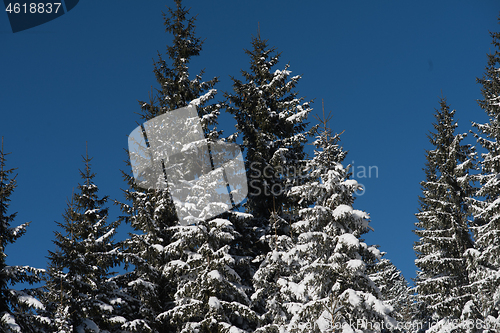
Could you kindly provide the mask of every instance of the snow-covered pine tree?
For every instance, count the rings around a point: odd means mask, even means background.
[[[125,196],[132,204],[121,204],[127,220],[138,233],[133,235],[125,242],[127,249],[124,255],[127,261],[135,266],[129,275],[128,292],[141,303],[134,320],[125,327],[133,332],[207,332],[253,330],[256,326],[257,317],[249,307],[250,302],[246,292],[249,279],[245,282],[237,273],[236,266],[246,266],[248,260],[244,257],[233,256],[231,248],[241,243],[241,234],[236,232],[232,221],[238,219],[229,213],[215,219],[188,226],[180,225],[168,190],[147,190],[136,187],[131,176],[125,175],[130,187]],[[141,102],[143,120],[149,120],[170,111],[191,105],[196,105],[205,137],[211,142],[219,137],[220,133],[215,127],[220,104],[207,104],[216,94],[214,87],[218,78],[203,83],[201,73],[192,79],[189,78],[189,65],[191,58],[200,54],[202,42],[195,34],[195,17],[188,18],[189,11],[183,7],[181,1],[176,1],[176,9],[169,9],[169,15],[164,15],[166,31],[173,35],[173,42],[167,49],[168,59],[172,62],[171,67],[160,54],[154,70],[160,88],[148,103]]]
[[[373,272],[370,277],[380,291],[380,299],[394,308],[392,313],[391,311],[391,316],[399,322],[402,323],[410,323],[413,319],[412,289],[400,271],[389,259],[383,258],[372,267]]]
[[[433,125],[436,132],[430,132],[429,139],[434,149],[426,151],[426,180],[421,182],[422,192],[419,211],[416,215],[418,220],[414,232],[420,239],[413,245],[417,257],[415,263],[419,270],[415,279],[417,302],[421,304],[424,312],[422,320],[441,320],[446,321],[459,319],[466,303],[473,297],[468,287],[468,273],[464,253],[474,245],[468,223],[469,211],[466,201],[474,192],[470,170],[474,168],[475,154],[473,147],[468,144],[461,144],[466,134],[455,134],[457,124],[453,118],[456,110],[450,110],[445,99],[441,97],[440,108],[435,114],[436,121]]]
[[[176,302],[175,307],[158,316],[174,324],[180,332],[253,332],[258,325],[259,319],[257,315],[250,307],[250,300],[247,293],[250,288],[242,284],[242,279],[234,268],[248,262],[232,254],[232,243],[242,236],[235,231],[231,220],[237,220],[234,216],[227,219],[219,218],[200,223],[196,226],[179,227],[175,240],[165,252],[171,253],[178,252],[178,259],[170,261],[165,269],[167,278],[180,279],[179,288],[175,295]]]
[[[317,135],[315,157],[307,163],[308,176],[305,184],[293,187],[288,195],[295,199],[300,198],[299,204],[308,203],[299,213],[300,219],[292,224],[292,229],[289,235],[275,235],[275,245],[267,255],[255,277],[256,292],[252,298],[261,303],[267,312],[264,316],[264,324],[258,332],[382,332],[383,327],[392,327],[395,323],[394,319],[388,315],[391,311],[390,307],[377,298],[378,290],[368,275],[368,269],[381,255],[377,247],[367,246],[360,237],[370,229],[368,222],[368,214],[352,207],[354,200],[353,194],[359,187],[358,183],[348,177],[348,170],[341,165],[346,154],[339,145],[339,135],[332,135],[327,127]]]
[[[245,158],[248,186],[248,196],[245,204],[246,212],[253,216],[242,223],[236,223],[237,231],[246,236],[238,242],[238,254],[255,258],[246,271],[239,274],[250,281],[269,249],[276,246],[273,242],[273,235],[289,234],[290,224],[297,217],[298,207],[297,198],[289,198],[285,195],[291,187],[301,182],[305,159],[304,147],[308,136],[306,119],[311,110],[309,103],[304,101],[295,90],[301,75],[292,76],[288,64],[282,69],[274,69],[280,60],[280,53],[276,54],[274,48],[269,48],[267,40],[261,40],[260,35],[252,38],[252,49],[245,51],[250,58],[250,70],[242,70],[243,81],[233,77],[233,91],[225,94],[228,101],[227,111],[235,116],[237,129],[236,136],[241,137]],[[260,294],[263,298],[254,300],[255,309],[262,314],[269,311],[265,307],[265,294]]]
[[[485,151],[480,161],[481,171],[479,178],[480,187],[477,193],[477,198],[472,198],[472,206],[475,223],[474,229],[475,245],[475,251],[470,251],[470,258],[474,268],[472,280],[474,291],[477,295],[476,306],[483,320],[487,320],[498,326],[500,325],[500,32],[491,33],[494,52],[488,55],[488,62],[484,76],[477,81],[482,85],[482,93],[483,99],[479,101],[480,107],[485,111],[489,118],[489,122],[484,124],[473,123],[473,125],[480,133],[475,135],[479,143]]]
[[[170,66],[159,51],[158,59],[154,64],[154,74],[161,89],[155,89],[156,93],[151,95],[149,102],[139,101],[143,112],[141,116],[143,120],[149,120],[166,112],[184,107],[195,103],[206,136],[210,139],[218,138],[219,133],[214,127],[217,123],[217,117],[220,113],[220,104],[207,104],[206,102],[214,98],[217,92],[214,86],[220,81],[215,77],[208,81],[203,81],[204,69],[191,80],[188,66],[192,57],[199,56],[202,49],[203,41],[195,33],[195,17],[188,17],[190,11],[183,8],[181,0],[175,0],[176,9],[168,8],[170,16],[163,12],[165,30],[174,37],[171,45],[167,45],[167,55],[171,64]]]
[[[17,214],[17,213],[8,214],[10,198],[16,186],[16,179],[12,175],[15,169],[7,169],[6,162],[6,156],[9,154],[4,152],[2,136],[2,143],[0,151],[0,330],[7,333],[34,332],[39,332],[39,328],[43,326],[46,318],[37,315],[37,310],[42,310],[43,306],[32,294],[31,290],[17,290],[10,288],[17,283],[27,283],[32,284],[40,282],[44,273],[44,269],[37,269],[27,266],[10,266],[6,264],[6,260],[7,255],[5,251],[7,245],[13,243],[26,232],[29,222],[16,227],[10,227]]]
[[[305,121],[311,109],[308,102],[303,102],[303,98],[298,98],[298,92],[293,91],[301,77],[300,75],[292,76],[288,64],[282,69],[272,70],[279,62],[280,54],[274,54],[276,49],[268,47],[268,41],[260,39],[260,35],[252,38],[252,49],[246,51],[250,58],[250,71],[242,70],[244,81],[233,78],[233,93],[225,93],[229,103],[227,111],[234,115],[236,120],[237,136],[241,136],[246,159],[246,166],[249,185],[248,199],[246,203],[246,210],[257,218],[262,218],[266,223],[274,210],[283,211],[282,216],[286,215],[286,210],[296,206],[286,196],[287,190],[295,183],[303,167],[302,163],[305,157],[304,148],[308,135],[305,131],[308,125]]]
[[[93,181],[95,174],[91,172],[91,159],[87,154],[83,158],[85,165],[85,169],[79,171],[83,182],[78,185],[77,192],[73,194],[64,215],[64,222],[56,224],[63,230],[55,232],[56,251],[49,251],[49,265],[45,289],[42,299],[45,306],[46,312],[51,319],[51,332],[121,332],[120,325],[126,322],[125,318],[119,315],[122,300],[126,299],[112,278],[114,272],[110,271],[118,264],[117,248],[112,239],[118,225],[117,221],[109,223],[108,219],[107,196],[99,198],[97,185]]]

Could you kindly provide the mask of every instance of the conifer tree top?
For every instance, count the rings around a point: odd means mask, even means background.
[[[16,169],[6,169],[6,156],[11,153],[4,153],[3,140],[3,136],[0,152],[0,238],[0,251],[3,253],[7,244],[15,241],[22,234],[13,233],[10,228],[10,224],[16,217],[17,213],[8,214],[8,209],[11,196],[16,186],[15,176],[11,178],[11,176]]]
[[[0,332],[8,331],[17,332],[26,331],[31,328],[37,320],[33,315],[34,308],[40,309],[44,306],[28,292],[10,289],[8,285],[14,285],[17,283],[27,283],[31,284],[40,282],[45,270],[41,269],[37,269],[27,266],[11,266],[7,265],[5,260],[7,256],[5,252],[6,245],[14,242],[25,233],[30,221],[14,228],[10,226],[16,216],[16,213],[8,214],[8,209],[11,196],[16,186],[15,176],[11,178],[12,173],[16,169],[6,169],[6,157],[8,154],[4,152],[3,137],[0,149]]]
[[[204,69],[193,79],[189,79],[189,63],[192,57],[199,55],[202,49],[203,41],[195,33],[195,25],[196,17],[189,17],[189,10],[182,6],[182,1],[176,0],[176,9],[168,8],[168,13],[163,13],[165,30],[173,36],[172,44],[167,45],[167,52],[168,62],[158,51],[158,59],[154,64],[154,73],[160,88],[151,93],[149,102],[140,102],[143,113],[142,118],[149,120],[167,111],[182,108],[197,100],[201,106],[215,95],[214,85],[219,81],[216,77],[206,82],[202,81]],[[202,107],[197,109],[200,116],[212,113],[211,109]],[[208,120],[203,123],[204,127],[215,124],[215,116],[211,115]]]

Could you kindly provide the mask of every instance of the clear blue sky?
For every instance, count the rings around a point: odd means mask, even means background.
[[[314,100],[314,113],[321,114],[321,99],[334,115],[330,125],[337,132],[343,131],[342,144],[349,152],[346,163],[354,163],[356,172],[371,166],[377,166],[378,178],[373,169],[371,178],[355,178],[366,187],[366,192],[355,201],[355,208],[368,211],[374,231],[365,236],[368,243],[378,244],[409,280],[415,276],[413,243],[416,239],[412,232],[418,207],[419,183],[424,177],[425,149],[431,148],[426,135],[432,128],[434,110],[442,93],[456,110],[461,132],[470,130],[470,121],[483,122],[487,119],[475,101],[480,97],[480,87],[474,80],[484,72],[491,41],[488,31],[500,31],[497,21],[500,5],[497,0],[467,1],[388,1],[384,0],[330,1],[224,1],[184,1],[193,14],[197,14],[197,34],[205,40],[203,53],[192,64],[191,75],[205,67],[205,79],[220,76],[219,92],[231,89],[230,75],[240,78],[239,69],[247,69],[249,60],[242,50],[250,47],[251,36],[256,34],[259,21],[261,36],[282,53],[280,69],[288,62],[294,74],[304,75],[298,87],[301,96]],[[127,136],[137,125],[139,108],[137,100],[147,100],[151,85],[156,86],[152,65],[158,50],[163,53],[171,38],[164,30],[161,12],[174,1],[82,1],[71,11],[54,21],[13,35],[5,12],[0,14],[0,136],[4,136],[5,151],[9,152],[8,167],[18,167],[18,186],[12,198],[11,212],[19,212],[15,224],[32,221],[27,234],[6,249],[9,264],[45,267],[47,251],[55,249],[52,240],[56,221],[61,221],[67,200],[80,180],[78,170],[83,167],[82,158],[87,140],[100,193],[122,201],[121,189],[126,187],[119,170],[125,168]],[[234,121],[225,117],[220,127],[232,134]],[[115,219],[120,212],[113,206],[110,218]]]

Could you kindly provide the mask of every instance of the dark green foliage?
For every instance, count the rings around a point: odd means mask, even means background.
[[[494,50],[489,56],[484,76],[478,80],[482,87],[481,91],[483,99],[479,101],[480,107],[488,114],[489,122],[484,124],[473,123],[473,125],[480,133],[475,135],[479,143],[484,150],[481,161],[481,173],[478,177],[481,186],[477,193],[477,197],[471,198],[471,205],[474,217],[474,234],[476,241],[475,251],[470,251],[469,256],[472,272],[472,279],[474,291],[479,296],[476,301],[477,309],[483,318],[499,318],[500,311],[500,227],[500,87],[500,32],[491,33]]]
[[[370,277],[378,288],[380,292],[380,299],[393,307],[393,312],[390,313],[398,322],[405,323],[413,320],[414,313],[412,305],[412,291],[407,281],[402,274],[390,260],[383,258],[371,269],[375,272],[370,274]]]
[[[228,102],[226,110],[235,117],[237,131],[234,135],[241,137],[248,182],[248,194],[244,209],[253,216],[235,224],[236,230],[245,237],[238,241],[237,255],[254,258],[246,270],[238,272],[250,286],[252,282],[252,276],[265,256],[270,250],[269,246],[274,235],[288,234],[290,230],[290,223],[296,220],[300,206],[297,198],[287,198],[287,194],[291,187],[303,183],[305,153],[304,147],[308,137],[306,119],[311,110],[308,102],[304,102],[295,89],[300,79],[300,75],[292,76],[287,64],[283,70],[275,69],[279,62],[280,54],[275,54],[275,48],[268,48],[268,43],[259,37],[252,38],[252,49],[245,51],[250,59],[250,70],[242,70],[243,81],[233,77],[233,91],[225,94]],[[261,304],[255,303],[256,310],[261,313],[266,311]]]
[[[168,190],[154,190],[140,189],[134,186],[132,177],[125,175],[130,187],[125,196],[132,204],[121,204],[127,220],[136,231],[125,243],[124,260],[134,265],[134,270],[125,277],[129,280],[127,292],[139,301],[140,307],[134,314],[136,321],[129,323],[126,329],[139,332],[178,332],[193,329],[209,332],[225,329],[235,325],[245,330],[255,327],[256,317],[248,306],[249,302],[243,282],[234,270],[235,266],[245,266],[246,258],[233,258],[229,252],[240,236],[230,221],[219,219],[188,226],[180,225]],[[155,62],[154,72],[159,86],[149,103],[141,102],[142,118],[148,120],[168,112],[191,104],[196,106],[206,138],[210,141],[217,139],[220,134],[215,127],[221,104],[207,104],[216,94],[214,87],[219,79],[215,78],[207,82],[202,81],[203,71],[190,80],[188,66],[192,57],[200,55],[202,42],[195,34],[195,18],[188,18],[189,12],[183,7],[181,1],[176,1],[176,9],[169,9],[169,15],[164,15],[166,31],[173,35],[172,45],[167,46],[167,56],[171,65],[159,54],[159,60]],[[211,279],[211,275],[221,276],[221,280]],[[222,304],[218,311],[212,304]],[[234,220],[238,219],[228,214],[224,214]]]
[[[36,315],[36,310],[43,307],[39,301],[33,297],[33,290],[28,290],[20,291],[9,288],[17,283],[27,283],[32,284],[40,282],[44,271],[27,266],[10,266],[6,264],[6,246],[13,243],[26,232],[29,222],[16,227],[10,227],[17,213],[8,213],[10,198],[16,186],[15,175],[13,178],[13,173],[15,169],[6,169],[6,157],[8,154],[4,152],[3,145],[3,136],[0,152],[0,328],[5,332],[37,332],[40,325],[43,319]]]
[[[154,73],[160,88],[156,89],[149,102],[140,102],[142,111],[141,117],[145,120],[149,120],[166,112],[187,106],[192,102],[198,106],[198,114],[202,120],[202,125],[208,138],[216,138],[217,132],[209,130],[209,126],[215,125],[219,111],[220,105],[204,105],[208,100],[213,99],[216,93],[214,87],[219,79],[215,77],[208,81],[203,81],[203,70],[191,80],[189,76],[189,64],[192,57],[199,56],[202,49],[203,41],[195,35],[195,17],[188,17],[190,11],[183,8],[181,0],[176,0],[176,9],[168,8],[169,14],[163,13],[165,30],[174,37],[171,44],[167,46],[167,57],[171,62],[170,66],[159,51],[158,59],[154,64]]]
[[[468,218],[470,214],[466,200],[474,194],[474,189],[471,184],[472,179],[469,173],[474,167],[475,152],[472,146],[461,143],[465,134],[454,134],[457,126],[453,119],[455,111],[450,109],[445,100],[440,99],[440,109],[435,112],[436,122],[434,126],[435,132],[430,133],[429,140],[435,148],[427,151],[426,180],[421,183],[423,193],[420,199],[421,210],[416,214],[417,220],[415,233],[421,238],[415,243],[414,248],[417,254],[416,265],[420,270],[415,281],[418,295],[418,301],[423,303],[428,315],[441,319],[446,317],[459,318],[467,301],[471,299],[471,294],[467,287],[469,283],[464,253],[474,245],[469,231]]]
[[[305,120],[310,110],[308,102],[303,103],[303,98],[298,98],[298,93],[294,90],[301,76],[290,76],[291,72],[287,64],[283,70],[272,70],[278,63],[281,54],[274,54],[275,48],[268,48],[268,43],[259,37],[252,39],[252,49],[246,51],[250,59],[250,71],[242,71],[244,82],[233,78],[233,92],[225,95],[229,100],[228,112],[234,115],[237,122],[237,135],[241,136],[243,141],[243,148],[246,155],[246,166],[249,183],[249,193],[246,205],[247,212],[251,212],[255,218],[267,220],[273,211],[282,211],[281,215],[286,214],[294,205],[286,199],[286,191],[293,185],[297,185],[297,176],[301,174],[302,164],[305,157],[304,150],[304,145],[307,141],[306,124]]]
[[[95,175],[91,171],[90,166],[91,158],[84,156],[85,170],[80,172],[83,181],[77,188],[77,192],[73,194],[63,217],[65,222],[57,223],[61,230],[55,233],[56,251],[49,251],[49,268],[43,300],[48,315],[52,320],[51,324],[53,329],[59,332],[73,332],[80,329],[90,329],[94,327],[109,331],[118,330],[124,318],[117,316],[120,305],[121,292],[111,277],[116,274],[110,270],[118,264],[117,247],[112,240],[119,222],[107,223],[108,209],[105,205],[109,197],[98,198],[98,188],[93,181]]]
[[[339,135],[334,135],[325,126],[325,130],[317,134],[315,157],[307,162],[306,168],[309,172],[302,185],[293,187],[287,195],[309,203],[308,207],[301,209],[298,220],[291,224],[290,234],[276,234],[270,236],[270,249],[254,277],[256,291],[252,298],[258,307],[265,309],[262,326],[257,332],[312,332],[349,331],[350,323],[373,322],[394,323],[394,319],[389,316],[390,308],[377,298],[377,289],[368,275],[369,269],[380,256],[380,252],[374,246],[367,246],[360,237],[370,229],[368,222],[368,214],[352,207],[354,201],[353,194],[359,187],[357,182],[348,178],[348,171],[341,163],[346,153],[339,144]],[[273,213],[272,219],[280,218]]]

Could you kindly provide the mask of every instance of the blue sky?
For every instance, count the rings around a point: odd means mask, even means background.
[[[408,279],[415,277],[413,243],[416,239],[412,232],[418,207],[419,183],[424,177],[425,149],[431,149],[426,135],[432,128],[433,114],[442,93],[455,110],[460,131],[469,131],[470,121],[485,122],[487,118],[476,102],[480,96],[480,87],[474,80],[483,74],[491,41],[488,31],[498,31],[497,18],[500,6],[496,0],[468,1],[388,1],[384,0],[330,1],[225,1],[188,1],[184,3],[197,18],[197,35],[206,40],[202,54],[190,64],[192,76],[205,67],[205,80],[219,75],[219,99],[231,86],[230,75],[240,78],[240,69],[248,69],[249,60],[243,50],[251,47],[251,36],[256,34],[259,21],[261,36],[282,53],[279,70],[289,63],[293,74],[303,74],[297,90],[307,99],[315,99],[313,114],[321,114],[321,99],[334,116],[329,125],[337,132],[343,131],[342,144],[349,152],[345,162],[354,164],[356,173],[372,166],[372,177],[355,177],[367,190],[355,201],[355,208],[369,212],[374,231],[366,235],[367,243],[379,245]],[[15,224],[32,221],[27,234],[6,249],[9,264],[45,267],[47,250],[54,250],[53,233],[74,187],[80,182],[78,169],[83,167],[82,156],[87,141],[101,195],[107,194],[113,199],[124,200],[120,189],[126,187],[119,171],[125,167],[127,137],[140,120],[138,100],[147,100],[150,87],[157,85],[152,70],[158,51],[163,53],[171,38],[164,30],[162,12],[174,1],[81,1],[72,11],[48,23],[22,32],[12,33],[6,13],[0,14],[0,136],[4,137],[5,150],[9,152],[8,167],[17,167],[18,186],[12,198],[10,212],[19,212]],[[232,133],[234,121],[225,115],[220,126],[228,134]],[[120,212],[112,206],[110,219],[115,219]],[[122,228],[119,239],[128,229]]]

